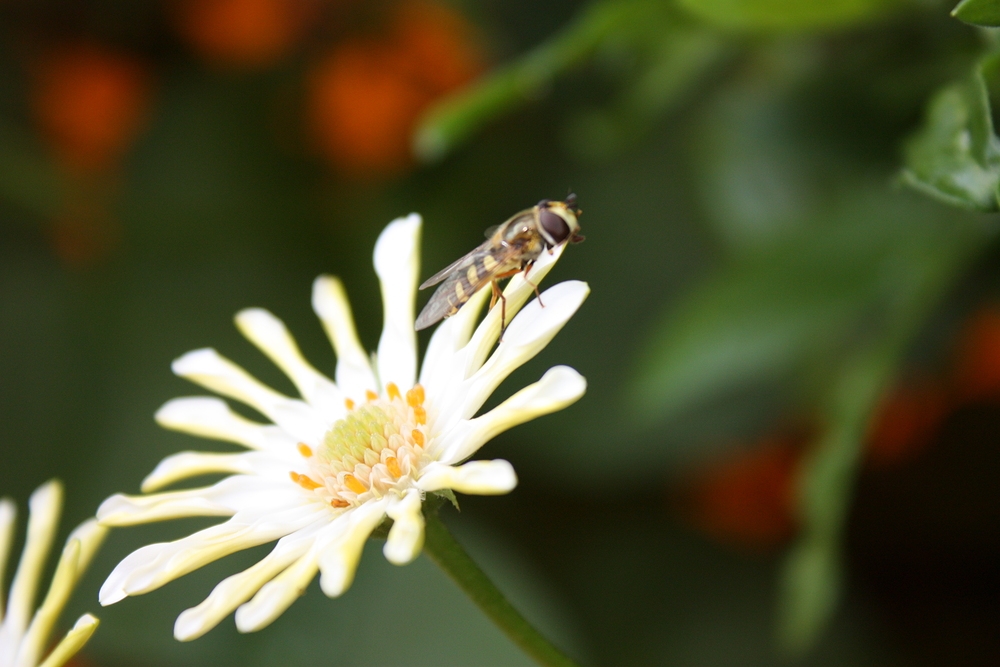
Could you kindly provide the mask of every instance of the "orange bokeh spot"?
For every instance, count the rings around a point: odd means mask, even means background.
[[[253,68],[272,65],[288,54],[301,37],[319,9],[318,0],[187,0],[176,5],[174,21],[181,36],[204,59],[215,65]]]
[[[112,166],[126,151],[138,132],[148,107],[150,77],[145,67],[133,58],[94,44],[76,44],[63,46],[50,52],[36,63],[30,99],[34,116],[40,131],[62,162],[70,168],[85,171],[101,170]]]
[[[461,16],[442,6],[424,2],[403,2],[395,8],[391,19],[381,35],[350,40],[337,46],[314,66],[308,79],[307,114],[310,133],[316,142],[318,150],[336,166],[349,173],[362,176],[400,171],[412,163],[411,137],[421,113],[438,97],[468,82],[480,71],[482,59],[471,27]]]
[[[930,445],[951,408],[949,397],[945,389],[928,380],[908,382],[896,388],[878,406],[870,424],[867,442],[867,453],[869,462],[875,465],[898,464],[922,452]]]
[[[953,381],[957,395],[961,400],[974,401],[997,395],[1000,391],[1000,306],[991,305],[982,308],[969,320],[960,336],[953,376]]]
[[[684,497],[685,515],[695,528],[721,543],[753,549],[765,549],[782,544],[794,534],[797,525],[794,512],[796,474],[803,450],[801,435],[767,438],[751,450],[735,453],[696,475]]]

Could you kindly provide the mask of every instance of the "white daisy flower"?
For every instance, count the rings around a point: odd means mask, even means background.
[[[414,317],[421,218],[416,213],[390,223],[377,240],[373,258],[384,304],[384,324],[376,355],[369,356],[359,342],[343,286],[337,278],[322,275],[313,285],[312,304],[332,343],[337,359],[333,381],[307,363],[283,323],[264,309],[249,309],[236,314],[236,324],[243,334],[289,376],[302,398],[290,398],[269,388],[211,348],[192,351],[173,362],[174,373],[255,409],[272,423],[260,423],[240,417],[218,398],[190,397],[171,400],[156,413],[157,421],[167,428],[242,445],[250,451],[237,453],[182,452],[164,459],[142,483],[143,492],[154,492],[179,480],[208,473],[231,474],[210,487],[133,496],[116,495],[103,502],[97,516],[104,526],[123,526],[186,516],[229,516],[229,520],[173,542],[148,545],[126,557],[110,575],[99,593],[103,606],[147,592],[232,552],[277,540],[272,552],[253,566],[220,582],[203,603],[182,613],[175,623],[175,638],[189,641],[208,631],[234,610],[239,631],[256,631],[268,625],[296,600],[319,571],[321,588],[330,597],[339,596],[351,585],[365,541],[387,516],[393,521],[383,550],[388,561],[407,564],[421,552],[424,535],[422,504],[426,493],[504,494],[518,483],[512,465],[503,460],[465,462],[490,438],[518,424],[565,407],[583,396],[587,383],[573,368],[558,366],[487,413],[475,416],[489,396],[510,373],[542,350],[576,311],[590,291],[585,282],[569,281],[556,285],[524,307],[535,288],[520,275],[514,276],[505,290],[508,325],[502,341],[494,349],[500,329],[500,308],[494,308],[475,327],[487,290],[481,290],[461,311],[441,324],[432,336],[418,377]],[[539,259],[531,270],[531,281],[540,281],[558,259],[561,247]]]
[[[49,636],[72,591],[96,552],[107,531],[93,519],[84,522],[71,533],[63,550],[47,594],[39,608],[31,614],[41,576],[58,525],[63,493],[61,483],[51,481],[35,490],[29,501],[30,512],[24,549],[12,583],[7,605],[4,610],[2,590],[3,576],[12,545],[16,512],[14,503],[8,499],[0,499],[0,667],[60,667],[79,651],[97,628],[98,619],[88,613],[81,616],[72,628],[42,662],[43,652],[47,648]]]

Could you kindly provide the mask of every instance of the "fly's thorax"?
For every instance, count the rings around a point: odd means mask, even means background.
[[[346,508],[360,503],[372,497],[380,497],[413,481],[428,458],[425,449],[428,439],[423,387],[417,385],[402,395],[394,383],[389,383],[382,397],[368,391],[367,400],[360,404],[346,400],[347,415],[333,424],[315,448],[300,442],[298,449],[304,460],[301,471],[291,471],[290,476],[293,481],[334,508]]]

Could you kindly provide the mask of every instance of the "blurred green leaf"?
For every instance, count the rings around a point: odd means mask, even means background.
[[[876,203],[860,209],[851,203],[832,213],[835,221],[819,228],[796,229],[780,241],[730,262],[720,273],[687,296],[654,330],[646,352],[641,357],[634,395],[640,410],[652,418],[661,418],[688,408],[715,395],[764,380],[782,376],[818,352],[836,349],[881,293],[885,271],[896,262],[903,247],[916,241],[922,234],[905,232],[891,214]]]
[[[966,23],[983,26],[995,27],[1000,26],[1000,0],[963,0],[952,10],[952,15]]]
[[[541,96],[544,89],[558,75],[589,57],[607,38],[636,30],[649,31],[650,26],[667,21],[667,4],[650,0],[606,0],[590,4],[562,31],[515,62],[501,68],[432,107],[425,115],[414,134],[414,151],[418,158],[427,161],[438,160],[489,121]]]
[[[733,51],[732,46],[717,35],[703,29],[693,30],[685,26],[664,31],[648,44],[640,71],[629,81],[624,84],[620,93],[607,108],[583,110],[568,120],[564,134],[566,144],[573,153],[592,161],[603,159],[632,147],[651,130],[657,121],[684,99],[706,73],[719,66]]]
[[[980,62],[970,79],[950,86],[939,92],[930,102],[924,127],[905,146],[902,181],[920,191],[948,204],[986,211],[998,211],[997,187],[1000,182],[1000,142],[994,133],[986,75],[997,65],[998,57],[994,55]]]
[[[679,0],[679,4],[700,18],[721,27],[733,29],[766,30],[795,30],[836,27],[864,21],[876,17],[891,7],[901,4],[899,0]]]

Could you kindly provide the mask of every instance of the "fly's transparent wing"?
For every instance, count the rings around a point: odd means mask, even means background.
[[[455,313],[476,293],[498,277],[520,268],[521,262],[516,249],[506,246],[496,246],[491,243],[486,243],[473,251],[454,264],[454,269],[440,279],[441,284],[421,312],[415,323],[415,330],[422,330]]]
[[[487,241],[424,281],[418,288],[422,290],[437,284],[446,279],[449,275],[466,268],[475,262],[477,257],[482,255],[485,251],[488,253],[493,241]]]

